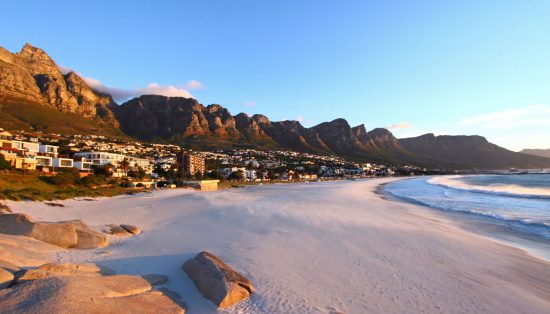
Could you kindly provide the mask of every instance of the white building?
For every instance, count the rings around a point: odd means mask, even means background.
[[[39,152],[43,154],[45,154],[52,157],[57,158],[58,154],[58,150],[59,146],[49,145],[39,144]]]
[[[144,172],[151,173],[152,171],[152,164],[150,160],[148,159],[133,157],[127,157],[130,167],[136,168],[139,167],[146,171]]]
[[[37,154],[39,152],[40,144],[38,143],[29,142],[21,141],[13,141],[12,144],[12,148],[14,148],[22,151],[27,155],[33,156]]]
[[[91,170],[92,164],[93,163],[89,161],[84,157],[75,157],[75,159],[73,162],[73,167],[80,171],[85,171],[90,172],[92,169]]]
[[[49,156],[41,156],[37,155],[36,157],[35,155],[36,165],[38,167],[52,167],[53,165],[53,158]]]
[[[110,164],[116,167],[119,167],[121,162],[126,158],[126,156],[119,154],[105,152],[97,151],[91,151],[89,152],[81,152],[75,153],[74,157],[85,157],[87,161],[91,162],[95,166],[101,166],[105,165]]]
[[[69,158],[54,158],[53,161],[53,166],[56,168],[72,168],[73,166],[73,160]]]

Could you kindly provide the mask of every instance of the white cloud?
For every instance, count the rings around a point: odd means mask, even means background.
[[[86,77],[71,68],[64,66],[58,66],[59,69],[64,75],[72,71],[79,75],[92,89],[111,95],[116,101],[124,101],[128,99],[142,95],[148,95],[152,94],[170,97],[178,97],[193,98],[193,95],[188,91],[191,89],[205,89],[204,85],[199,81],[195,80],[191,80],[187,83],[185,88],[171,85],[160,85],[157,83],[151,83],[144,87],[139,87],[130,89],[111,87],[104,85],[100,80],[90,77]]]
[[[60,71],[62,74],[66,74],[72,71],[75,71],[70,68],[65,66],[59,65],[58,67]]]
[[[252,107],[256,106],[256,102],[254,101],[246,101],[245,103],[244,101],[244,106],[248,107]]]
[[[297,116],[294,120],[299,122],[303,125],[307,127],[312,126],[315,124],[315,121],[306,119],[302,116]]]
[[[394,124],[386,126],[385,128],[389,130],[402,129],[407,129],[412,128],[412,126],[411,124],[406,122],[401,122],[403,123]]]
[[[550,126],[550,106],[546,105],[535,105],[521,108],[503,110],[472,117],[466,118],[460,121],[460,125],[476,125],[488,128],[510,128],[520,126]]]
[[[141,95],[148,94],[153,94],[166,96],[171,97],[177,97],[177,96],[181,97],[192,98],[193,97],[189,91],[183,88],[179,88],[171,85],[163,86],[156,83],[151,83],[144,88],[138,88],[134,89]]]
[[[195,80],[191,80],[187,83],[186,88],[188,89],[195,90],[199,89],[203,89],[205,88],[204,84],[199,81]]]
[[[156,83],[151,83],[144,87],[140,87],[132,89],[115,88],[106,86],[100,81],[94,78],[87,77],[83,77],[84,81],[92,88],[97,91],[109,94],[117,101],[123,101],[129,98],[136,97],[142,95],[148,95],[152,94],[170,97],[180,97],[193,98],[193,95],[185,88],[178,87],[171,85],[160,85]]]

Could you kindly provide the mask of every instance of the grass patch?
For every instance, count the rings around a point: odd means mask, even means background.
[[[23,200],[40,201],[48,201],[73,198],[78,197],[91,197],[114,196],[136,191],[132,189],[121,187],[117,181],[113,179],[93,176],[93,178],[87,179],[76,179],[72,181],[66,178],[71,174],[60,173],[61,178],[44,176],[37,172],[4,171],[0,175],[0,199],[5,199],[19,201]]]

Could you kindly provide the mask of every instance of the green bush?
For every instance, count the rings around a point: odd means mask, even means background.
[[[71,169],[64,170],[60,172],[56,175],[47,179],[47,182],[62,187],[66,187],[72,185],[74,185],[78,183],[80,178],[78,170],[77,170],[73,168],[69,168]]]
[[[11,167],[10,163],[6,161],[4,155],[2,154],[0,154],[0,170],[4,170],[12,168]]]
[[[87,187],[101,185],[105,183],[106,181],[106,177],[102,175],[89,175],[81,179],[80,180],[80,184]]]

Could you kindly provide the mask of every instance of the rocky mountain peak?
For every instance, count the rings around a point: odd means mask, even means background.
[[[242,112],[238,114],[235,117],[235,119],[251,119],[249,115],[246,113]]]
[[[216,111],[224,110],[225,108],[218,104],[211,104],[206,107],[207,111],[209,111],[211,113],[218,112]]]
[[[2,48],[0,52],[0,96],[0,102],[9,103],[22,103],[46,105],[65,112],[72,112],[81,114],[87,118],[99,118],[101,122],[105,122],[113,126],[118,125],[110,108],[114,102],[111,97],[95,93],[77,73],[71,72],[64,76],[52,58],[41,49],[34,47],[27,43],[19,52],[13,54]]]
[[[400,144],[399,146],[398,140],[388,129],[384,128],[376,128],[368,132],[368,135],[371,139],[373,144],[377,147],[383,149],[400,149]]]
[[[268,117],[264,115],[258,114],[254,114],[252,117],[252,119],[261,124],[269,124],[271,123]]]
[[[347,127],[349,128],[350,126],[346,119],[340,118],[338,118],[333,120],[329,123],[335,126]]]
[[[353,127],[352,130],[353,135],[363,144],[368,143],[372,140],[368,134],[368,133],[364,125],[365,124],[360,124],[360,125]]]
[[[368,133],[373,139],[378,138],[395,138],[391,132],[388,129],[384,128],[376,128],[368,132]]]
[[[28,42],[23,47],[17,54],[17,56],[27,59],[28,61],[35,62],[39,62],[55,66],[55,63],[46,52],[39,48],[31,46]]]

